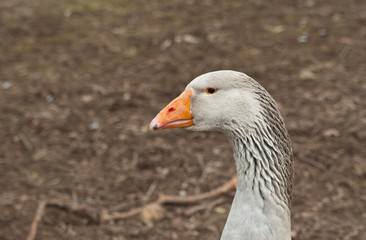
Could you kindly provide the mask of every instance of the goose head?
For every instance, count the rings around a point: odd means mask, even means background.
[[[190,130],[199,131],[214,131],[229,132],[239,125],[248,130],[254,127],[255,121],[260,115],[260,104],[255,92],[256,82],[243,73],[227,70],[222,70],[201,75],[190,82],[183,93],[166,106],[153,120],[150,125],[150,130],[155,130],[171,128],[184,127]]]
[[[275,102],[268,92],[257,82],[243,73],[225,70],[207,73],[196,78],[189,83],[183,93],[166,106],[151,122],[150,129],[155,130],[182,127],[197,131],[220,131],[225,133],[229,138],[232,144],[238,179],[237,191],[221,239],[225,240],[262,239],[291,239],[290,205],[293,176],[293,170],[292,151],[289,137],[282,118]]]

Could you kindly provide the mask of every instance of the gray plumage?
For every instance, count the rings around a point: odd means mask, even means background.
[[[291,193],[293,178],[293,168],[292,151],[289,137],[280,113],[274,100],[262,86],[250,77],[242,73],[233,71],[218,71],[202,75],[193,80],[187,87],[192,89],[191,106],[191,113],[194,118],[193,121],[195,125],[188,128],[192,130],[201,131],[211,130],[224,132],[229,139],[233,148],[238,180],[237,190],[233,202],[229,216],[222,234],[221,240],[286,240],[291,239],[291,230],[290,211]],[[208,95],[204,90],[211,86],[217,89],[216,94]]]

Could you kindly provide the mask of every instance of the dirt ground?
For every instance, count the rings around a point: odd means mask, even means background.
[[[154,1],[102,0],[1,0],[0,8],[0,240],[27,239],[39,202],[43,200],[84,206],[90,211],[122,212],[154,201],[159,193],[174,194],[191,194],[204,192],[219,186],[231,178],[235,171],[230,145],[222,134],[210,132],[191,132],[181,129],[153,133],[148,130],[148,124],[161,108],[180,93],[188,82],[202,73],[222,69],[232,69],[244,72],[256,79],[268,90],[279,104],[292,140],[296,165],[296,175],[292,208],[293,240],[325,239],[360,240],[366,238],[366,1],[362,0],[245,1],[191,0]],[[125,219],[100,223],[91,221],[89,216],[55,207],[47,207],[38,225],[36,239],[109,239],[118,240],[141,239],[219,239],[231,204],[233,194],[226,194],[220,204],[212,205],[215,199],[205,201],[207,208],[188,214],[195,205],[165,207],[161,216],[154,220],[138,215]]]

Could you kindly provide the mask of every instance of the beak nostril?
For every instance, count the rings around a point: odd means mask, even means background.
[[[168,112],[171,112],[175,110],[174,107],[170,107],[168,110]]]

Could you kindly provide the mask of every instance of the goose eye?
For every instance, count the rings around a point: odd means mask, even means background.
[[[213,94],[217,92],[217,89],[212,87],[210,87],[206,89],[206,93],[209,94]]]

